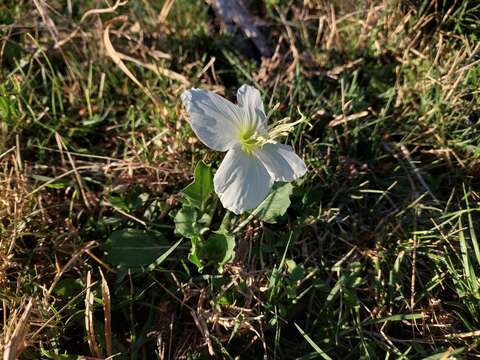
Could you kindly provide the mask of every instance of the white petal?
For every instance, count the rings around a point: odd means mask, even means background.
[[[280,144],[266,144],[261,149],[256,151],[255,154],[262,162],[269,172],[271,177],[276,181],[292,181],[304,175],[307,170],[306,166],[303,160],[297,155],[295,153],[291,146]]]
[[[243,108],[234,104],[222,97],[212,92],[194,88],[184,92],[181,96],[182,101],[190,117],[190,123],[194,132],[203,143],[214,150],[223,151],[230,149],[239,142],[239,134],[242,121],[245,117]]]
[[[237,101],[240,106],[245,109],[247,116],[246,121],[249,122],[245,125],[261,130],[259,131],[265,131],[266,127],[266,117],[263,104],[259,90],[254,87],[247,85],[242,85],[237,92]]]
[[[246,211],[257,207],[265,198],[268,194],[273,183],[273,180],[264,166],[255,156],[246,153],[239,147],[229,150],[216,173],[214,177],[214,187],[224,207],[236,214],[240,214]]]

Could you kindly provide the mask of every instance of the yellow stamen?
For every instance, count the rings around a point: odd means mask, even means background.
[[[301,118],[295,122],[289,123],[290,118],[288,117],[281,120],[275,125],[268,127],[267,135],[260,135],[255,128],[250,128],[240,133],[240,142],[243,150],[248,153],[251,153],[269,143],[275,144],[277,139],[284,136],[288,135],[294,130],[295,126],[305,121],[304,115],[300,112]]]

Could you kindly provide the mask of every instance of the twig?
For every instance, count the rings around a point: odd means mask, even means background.
[[[112,6],[108,8],[98,9],[91,9],[84,13],[80,21],[80,24],[84,22],[86,18],[92,15],[97,15],[102,14],[115,12],[118,7],[125,5],[128,1],[117,0],[115,4]]]
[[[12,335],[9,338],[5,346],[4,351],[3,360],[14,360],[18,359],[21,352],[25,349],[26,345],[25,338],[29,323],[31,313],[33,305],[33,299],[30,299],[26,306],[24,311],[15,328]]]
[[[93,311],[94,297],[93,293],[91,289],[91,273],[92,272],[88,271],[87,276],[86,286],[85,305],[85,324],[87,335],[87,340],[92,356],[99,358],[101,358],[101,354],[98,345],[96,341],[93,320]]]
[[[80,191],[80,193],[84,202],[85,206],[90,210],[90,204],[87,197],[84,186],[83,181],[78,171],[74,161],[68,149],[64,143],[60,135],[56,132],[55,135],[56,140],[59,145],[60,150],[64,149],[66,153],[70,163]]]
[[[87,243],[81,248],[81,249],[74,254],[60,271],[56,273],[54,278],[48,290],[44,299],[45,299],[45,306],[46,306],[49,298],[56,286],[58,282],[63,275],[81,256],[84,252],[86,252],[91,249],[96,245],[96,241],[91,241]]]
[[[45,8],[46,5],[43,0],[33,0],[34,3],[42,19],[49,31],[51,35],[55,42],[56,44],[58,41],[58,31],[56,28],[55,24],[50,17],[46,9]]]
[[[215,352],[213,348],[212,342],[210,337],[210,333],[208,329],[208,327],[205,321],[201,315],[199,316],[193,311],[191,311],[191,314],[194,321],[197,327],[202,334],[206,342],[209,354],[212,356],[215,356]]]
[[[112,353],[112,339],[111,316],[111,299],[108,284],[101,269],[99,269],[102,281],[101,283],[102,297],[103,306],[104,314],[104,331],[105,341],[106,355],[111,357]]]

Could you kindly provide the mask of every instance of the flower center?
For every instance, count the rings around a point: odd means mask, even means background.
[[[258,148],[259,144],[259,139],[257,138],[257,134],[255,130],[253,129],[249,129],[242,131],[240,134],[240,143],[242,147],[242,150],[250,154],[256,149]]]
[[[273,144],[277,143],[277,139],[281,137],[286,136],[293,131],[295,126],[305,121],[304,115],[300,113],[302,118],[292,123],[289,123],[289,118],[285,118],[277,122],[277,124],[269,126],[265,134],[259,133],[255,127],[247,126],[240,131],[240,143],[243,151],[249,154],[251,154],[265,145],[269,143]]]

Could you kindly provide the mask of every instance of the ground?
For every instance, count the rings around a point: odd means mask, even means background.
[[[480,248],[478,243],[480,152],[480,5],[475,0],[246,1],[249,10],[267,40],[273,56],[264,58],[240,29],[226,27],[207,2],[191,0],[151,0],[110,3],[99,1],[5,1],[0,2],[0,283],[3,325],[2,347],[6,359],[75,359],[81,357],[124,359],[297,359],[447,359],[477,357],[480,328]],[[268,220],[264,214],[234,216],[224,210],[211,190],[194,200],[185,186],[207,187],[224,154],[208,149],[194,136],[179,97],[186,88],[198,87],[214,91],[232,100],[242,83],[260,88],[267,110],[276,107],[269,120],[272,124],[286,117],[302,121],[283,142],[292,145],[308,166],[308,174],[290,185],[282,184],[274,191],[286,212]]]

